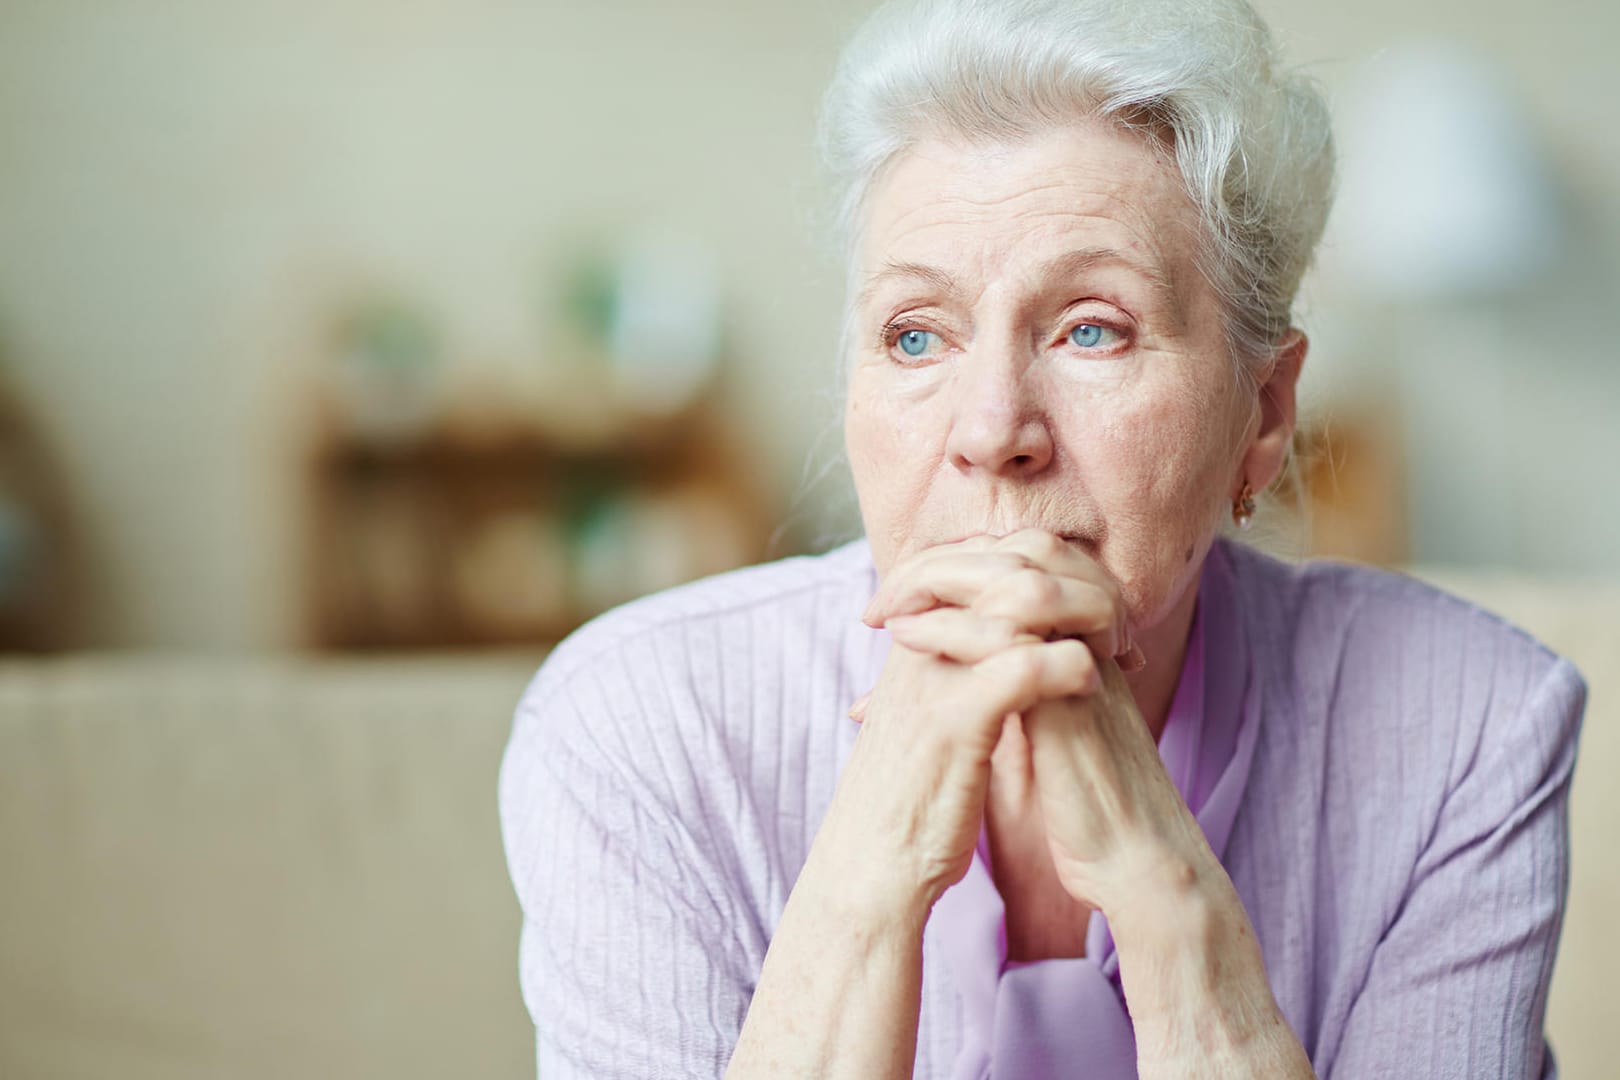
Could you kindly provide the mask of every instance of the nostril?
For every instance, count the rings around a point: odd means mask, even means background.
[[[1031,417],[1020,419],[1012,410],[1001,410],[993,414],[984,412],[962,417],[961,422],[953,424],[946,448],[952,464],[963,472],[979,469],[1029,476],[1046,468],[1053,456],[1052,437],[1043,418]]]

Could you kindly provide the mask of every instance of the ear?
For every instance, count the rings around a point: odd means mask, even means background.
[[[1257,392],[1258,426],[1242,456],[1240,475],[1234,479],[1234,499],[1246,479],[1256,492],[1262,492],[1276,479],[1282,468],[1292,441],[1296,423],[1296,388],[1309,343],[1303,332],[1291,328],[1275,352],[1270,367],[1264,374]]]

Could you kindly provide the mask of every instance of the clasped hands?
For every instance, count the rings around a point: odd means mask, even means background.
[[[992,781],[1026,810],[1009,812],[1042,830],[1056,880],[1072,900],[1107,912],[1209,858],[1201,832],[1165,771],[1124,675],[1146,662],[1132,641],[1119,589],[1107,571],[1081,549],[1046,531],[1030,529],[999,538],[982,536],[924,550],[891,570],[863,616],[870,625],[889,629],[894,645],[876,687],[850,711],[864,725],[837,801],[861,801],[867,826],[886,838],[890,857],[911,875],[930,903],[966,873],[989,803]],[[1042,868],[1021,878],[1036,883],[1053,873]]]

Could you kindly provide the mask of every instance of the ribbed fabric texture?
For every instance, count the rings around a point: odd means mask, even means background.
[[[1332,563],[1287,564],[1223,538],[1253,676],[1265,685],[1255,762],[1222,859],[1253,921],[1276,999],[1322,1077],[1540,1077],[1555,1073],[1541,1027],[1568,882],[1567,797],[1586,685],[1569,663],[1495,616],[1402,575]],[[845,712],[876,681],[887,638],[858,622],[877,582],[864,541],[827,554],[750,568],[640,600],[592,622],[553,652],[522,695],[500,777],[500,812],[511,874],[525,915],[519,966],[524,997],[536,1025],[539,1077],[720,1077],[736,1040],[770,940],[858,730]],[[964,1007],[932,922],[924,940],[924,982],[915,1076],[946,1078],[960,1050]]]

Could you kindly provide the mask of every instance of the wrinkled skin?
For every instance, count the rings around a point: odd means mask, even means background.
[[[1311,1077],[1310,1062],[1277,1008],[1243,904],[1161,763],[1156,747],[1181,668],[1204,553],[1244,480],[1260,491],[1277,475],[1290,434],[1303,337],[1283,341],[1249,393],[1225,353],[1214,294],[1193,265],[1198,220],[1172,173],[1139,137],[1091,122],[997,148],[927,143],[903,152],[869,192],[857,273],[845,440],[881,585],[863,618],[889,631],[893,644],[876,686],[851,709],[863,725],[772,940],[727,1076],[913,1076],[922,982],[922,934],[937,899],[969,869],[981,825],[989,832],[993,879],[1004,900],[1010,960],[1083,955],[1089,911],[1109,917],[1143,1078]]]
[[[1215,293],[1196,268],[1199,219],[1174,169],[1139,136],[1095,121],[1003,146],[923,142],[891,164],[870,193],[859,247],[845,439],[873,557],[884,583],[867,618],[890,629],[896,643],[877,689],[856,711],[871,726],[899,727],[904,710],[909,737],[883,739],[894,758],[909,757],[938,792],[930,836],[931,895],[965,873],[981,817],[989,827],[996,881],[1008,906],[1009,949],[1015,959],[1082,954],[1086,911],[1130,890],[1125,877],[1148,865],[1202,860],[1195,828],[1154,749],[1179,676],[1204,555],[1245,479],[1259,491],[1278,473],[1293,423],[1293,392],[1305,341],[1292,334],[1254,391],[1233,375]],[[981,700],[1042,699],[1034,708],[963,718],[962,668],[986,666],[985,680],[1026,678]],[[920,713],[969,734],[942,750],[916,731]],[[1089,650],[1056,652],[1055,637],[1082,639]],[[1081,688],[1052,697],[1036,692],[1037,684]],[[1076,786],[1100,785],[1099,798],[1075,799]],[[1036,746],[1052,779],[1043,792]],[[1030,657],[1016,674],[1008,650]]]

